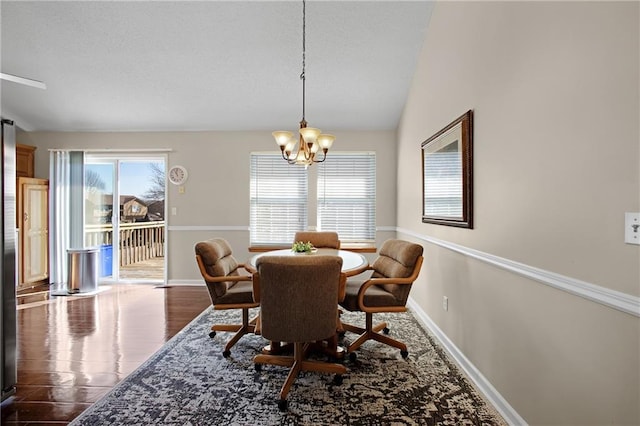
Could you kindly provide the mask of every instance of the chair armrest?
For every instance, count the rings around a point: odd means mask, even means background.
[[[417,260],[412,273],[409,277],[403,278],[371,278],[363,283],[360,288],[358,292],[358,304],[364,312],[367,307],[364,303],[364,298],[366,290],[373,285],[393,284],[402,285],[411,285],[417,278],[419,274],[423,261],[423,256],[420,256]]]
[[[217,276],[215,277],[208,274],[200,256],[196,254],[197,263],[202,276],[208,282],[230,282],[251,281],[252,277],[248,275],[226,276]]]
[[[361,271],[357,273],[352,275],[349,275],[349,279],[351,277],[355,277],[364,273],[368,271],[373,271],[374,269],[369,263],[364,269],[360,270]]]
[[[260,303],[260,277],[258,273],[257,272],[253,274],[253,299],[255,303]]]
[[[204,276],[206,281],[209,282],[232,282],[251,281],[253,277],[244,275],[222,276],[215,277],[207,275],[206,273],[202,275]]]
[[[248,274],[252,274],[252,271],[249,269],[248,269],[246,264],[244,263],[240,264],[238,264],[237,267],[239,269],[241,268],[248,272],[250,273]]]
[[[339,285],[338,298],[338,302],[339,302],[343,301],[346,295],[346,284],[347,278],[346,274],[341,272],[340,274]]]

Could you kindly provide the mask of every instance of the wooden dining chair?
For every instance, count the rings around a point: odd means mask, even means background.
[[[213,307],[217,310],[238,309],[242,310],[242,324],[213,324],[209,335],[212,339],[218,331],[236,332],[224,347],[223,356],[228,358],[231,349],[243,335],[255,332],[257,317],[249,321],[249,309],[258,307],[259,303],[253,300],[252,276],[248,274],[244,275],[239,274],[240,269],[245,269],[245,265],[238,263],[232,254],[232,250],[228,242],[220,237],[199,242],[195,246],[195,253],[198,266],[207,287]]]
[[[339,237],[337,232],[329,231],[300,231],[295,234],[294,238],[294,242],[310,242],[316,248],[325,248],[340,249],[340,242]]]
[[[341,323],[341,327],[346,331],[359,334],[358,338],[347,347],[347,352],[351,360],[355,360],[356,356],[354,351],[368,340],[374,340],[400,349],[403,359],[408,356],[407,345],[388,336],[389,329],[385,321],[373,326],[373,314],[383,312],[403,312],[407,311],[406,304],[413,283],[418,277],[423,261],[423,246],[406,241],[392,239],[384,242],[379,252],[379,256],[369,268],[372,272],[369,278],[364,280],[357,277],[348,278],[346,288],[346,294],[340,305],[349,311],[365,312],[365,328],[349,324]]]
[[[291,368],[280,392],[278,406],[280,410],[285,411],[288,405],[286,397],[300,371],[311,371],[337,374],[333,382],[339,385],[342,381],[342,374],[346,374],[346,368],[340,364],[307,359],[307,355],[313,343],[334,338],[336,334],[336,320],[338,313],[338,301],[343,294],[346,278],[341,272],[342,260],[339,256],[262,256],[257,261],[257,270],[253,278],[254,299],[260,303],[261,336],[272,341],[294,343],[293,356],[268,354],[259,354],[254,357],[255,368],[259,372],[263,363]]]

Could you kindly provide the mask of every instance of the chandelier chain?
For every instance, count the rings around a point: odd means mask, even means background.
[[[306,121],[305,118],[305,99],[306,95],[305,91],[306,75],[305,76],[306,69],[306,2],[307,1],[303,0],[303,11],[302,46],[302,73],[300,74],[300,78],[302,81],[302,121]]]
[[[302,70],[300,76],[302,83],[302,118],[299,124],[299,134],[296,139],[291,131],[276,131],[272,133],[281,151],[282,158],[292,165],[304,165],[305,168],[314,163],[321,163],[326,160],[327,154],[335,139],[335,136],[328,134],[322,134],[320,129],[308,127],[305,117],[306,109],[306,0],[302,0]]]

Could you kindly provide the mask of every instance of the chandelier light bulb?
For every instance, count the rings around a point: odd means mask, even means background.
[[[320,136],[319,134],[317,141],[320,146],[323,150],[329,150],[331,147],[335,138],[336,137],[330,134],[321,134]]]
[[[312,143],[311,144],[315,143],[318,137],[321,133],[320,129],[310,127],[300,128],[300,135],[303,137],[304,141],[308,144]]]
[[[272,136],[273,135],[275,139],[277,144],[282,147],[282,146],[286,146],[293,136],[293,133],[288,131],[276,131],[272,132]]]
[[[295,140],[291,139],[289,139],[286,144],[284,148],[284,151],[289,154],[292,153],[295,147]]]

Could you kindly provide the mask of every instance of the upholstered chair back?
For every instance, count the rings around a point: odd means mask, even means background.
[[[261,256],[256,263],[258,272],[254,277],[254,293],[258,286],[261,321],[261,333],[267,340],[289,342],[311,342],[328,338],[336,333],[336,321],[338,313],[338,301],[341,276],[342,259],[337,256],[311,255],[299,255],[297,256]]]
[[[327,248],[340,249],[340,241],[337,232],[329,231],[300,231],[295,233],[294,242],[311,242],[315,248]]]
[[[201,257],[207,273],[213,277],[228,276],[237,276],[239,264],[233,256],[231,247],[225,239],[218,238],[208,240],[199,242],[195,245],[195,253]],[[219,298],[224,297],[227,291],[237,283],[234,282],[206,282],[213,303],[215,304]]]
[[[406,241],[390,239],[384,242],[379,252],[379,256],[372,265],[373,271],[371,278],[405,278],[410,277],[413,273],[419,258],[423,253],[423,246]],[[402,305],[406,304],[410,291],[412,285],[386,284],[380,284],[385,290],[393,294],[397,302]]]

